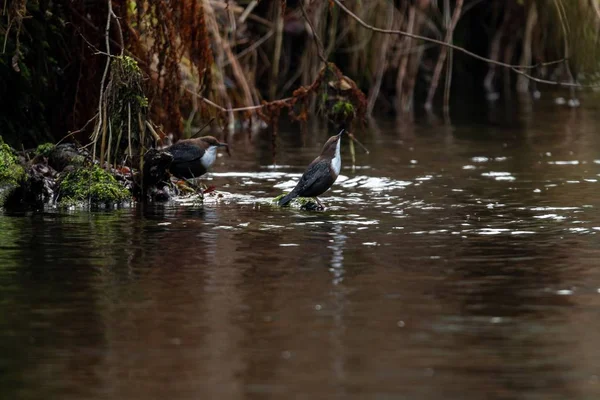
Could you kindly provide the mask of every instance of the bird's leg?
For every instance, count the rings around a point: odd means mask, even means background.
[[[199,193],[202,198],[204,197],[202,188],[192,181],[195,178],[192,178],[192,180],[188,179],[184,179],[187,185],[194,189],[197,192],[195,193]]]
[[[314,197],[314,198],[319,206],[324,210],[326,209],[325,205],[317,198],[319,197]]]

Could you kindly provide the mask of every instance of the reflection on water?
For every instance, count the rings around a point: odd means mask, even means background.
[[[373,127],[363,140],[372,154],[357,153],[357,167],[345,165],[339,180],[323,199],[330,208],[321,214],[273,207],[268,200],[293,185],[306,164],[318,153],[326,133],[300,149],[292,131],[282,132],[276,166],[269,164],[269,143],[257,144],[252,153],[245,137],[234,143],[234,158],[219,158],[215,172],[207,178],[226,195],[208,199],[204,207],[192,198],[180,203],[94,213],[44,213],[0,216],[0,398],[113,399],[281,398],[296,395],[309,398],[512,399],[591,399],[600,396],[600,353],[595,339],[600,327],[599,213],[600,139],[596,131],[600,119],[595,109],[562,110],[555,107],[512,118],[510,124],[494,126],[458,123],[451,129],[424,125],[409,127],[386,122]]]

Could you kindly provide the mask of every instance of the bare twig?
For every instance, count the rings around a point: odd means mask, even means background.
[[[275,38],[272,68],[272,77],[269,90],[270,100],[273,100],[276,96],[277,85],[279,76],[281,52],[282,52],[283,36],[284,23],[283,18],[283,6],[281,1],[276,1],[274,4],[276,9],[275,14]]]
[[[204,125],[197,131],[193,134],[192,134],[190,138],[192,138],[196,137],[207,127],[215,120],[215,117],[213,117]]]
[[[387,52],[389,44],[389,40],[390,36],[386,35],[382,40],[382,50],[381,50],[378,63],[379,63],[379,67],[376,74],[375,81],[374,85],[369,95],[367,109],[367,115],[370,116],[371,115],[380,91],[381,85],[386,64],[385,61],[387,56]],[[394,18],[394,14],[395,6],[393,2],[389,2],[389,7],[388,19],[387,23],[390,28],[393,26]]]
[[[251,13],[258,3],[258,0],[252,0],[250,3],[244,10],[240,16],[238,20],[238,25],[242,25],[245,21],[246,19]]]
[[[285,103],[291,101],[294,97],[290,97],[273,101],[259,105],[243,107],[235,108],[230,108],[228,109],[217,104],[212,101],[189,89],[186,89],[187,92],[197,97],[202,101],[211,106],[223,112],[228,113],[250,111],[260,109],[271,105],[277,103]]]
[[[429,42],[444,46],[460,52],[482,61],[495,65],[511,69],[514,72],[536,82],[552,85],[576,88],[593,88],[600,87],[600,84],[590,85],[584,85],[577,83],[545,80],[537,78],[522,70],[529,70],[551,65],[567,62],[567,58],[525,66],[510,64],[490,59],[472,52],[462,47],[458,46],[435,39],[403,31],[377,28],[369,24],[363,20],[346,7],[340,0],[333,0],[338,6],[361,25],[365,28],[376,32],[390,34],[395,34]]]
[[[447,53],[449,49],[448,47],[442,47],[435,67],[431,84],[429,88],[425,104],[425,109],[431,109],[433,100],[439,81],[444,63],[446,60]],[[457,0],[451,20],[446,32],[445,41],[447,44],[451,44],[453,33],[456,26],[462,10],[463,0]]]
[[[590,0],[591,3],[598,18],[599,20],[600,18],[600,4],[595,0]]]
[[[111,57],[108,57],[103,74],[100,86],[100,92],[98,110],[99,119],[94,133],[92,137],[93,147],[93,156],[95,159],[96,153],[96,145],[102,124],[105,120],[104,110],[103,109],[102,104],[104,96],[104,87],[109,68],[111,61]],[[111,0],[107,0],[108,10],[107,21],[105,29],[105,37],[106,47],[108,55],[110,55],[110,25],[113,13],[112,8],[112,4]]]
[[[70,132],[58,141],[55,145],[57,145],[59,144],[67,138],[76,134],[83,131],[89,124],[97,118],[99,114],[95,114],[92,118],[87,121],[83,127],[77,130]]]
[[[248,53],[254,50],[264,43],[266,41],[274,34],[274,30],[270,30],[270,31],[258,40],[251,45],[246,48],[235,55],[235,59],[239,59]],[[232,63],[228,60],[223,63],[222,67],[224,67]]]
[[[433,43],[450,48],[468,55],[479,60],[509,68],[516,68],[533,69],[544,66],[561,63],[565,61],[564,59],[527,66],[509,64],[493,60],[477,54],[465,49],[465,48],[458,46],[439,40],[399,30],[383,29],[372,26],[364,21],[345,6],[344,6],[340,0],[332,0],[344,11],[351,17],[357,21],[363,27],[376,32],[390,34],[395,34]]]
[[[118,27],[119,38],[120,40],[121,52],[120,54],[122,57],[125,49],[123,34],[121,25],[119,19],[115,13],[114,12],[111,5],[110,9],[110,13],[115,20],[116,23]]]
[[[538,16],[536,3],[532,2],[527,13],[526,25],[521,54],[521,64],[527,64],[531,62],[532,54],[532,49],[533,31],[536,24]],[[519,75],[516,86],[518,92],[527,92],[529,85],[529,81],[525,76]]]
[[[366,154],[370,154],[370,151],[357,139],[356,138],[352,133],[348,132],[347,133],[347,134],[352,140],[353,141],[357,143],[366,153]]]
[[[324,50],[323,44],[316,31],[314,28],[313,24],[306,12],[303,2],[305,0],[301,0],[299,3],[301,11],[311,30],[312,35],[317,47],[319,57],[323,63],[327,64],[327,60],[324,55]]]
[[[160,137],[152,125],[147,119],[145,122],[145,123],[155,140],[155,142],[157,142],[161,139]]]
[[[245,10],[242,6],[237,5],[233,2],[213,1],[208,1],[208,3],[211,7],[218,8],[222,10],[228,9],[236,13],[242,14]],[[273,27],[273,23],[250,12],[247,16],[248,19],[251,19],[264,25],[271,28]]]

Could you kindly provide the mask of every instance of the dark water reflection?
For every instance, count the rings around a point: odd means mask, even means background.
[[[600,171],[600,115],[592,105],[575,111],[537,104],[533,110],[508,117],[493,115],[494,125],[466,124],[458,120],[451,129],[425,123],[411,128],[387,122],[372,128],[363,141],[373,151],[369,156],[357,152],[357,169],[351,170],[346,146],[343,175],[325,200],[331,209],[322,214],[272,208],[266,200],[288,186],[317,151],[327,134],[321,131],[314,140],[295,136],[292,130],[282,133],[276,168],[271,167],[268,140],[251,149],[243,137],[234,144],[234,159],[221,158],[211,183],[232,195],[203,206],[185,204],[93,213],[53,213],[0,216],[0,398],[88,399],[307,398],[445,399],[596,399],[600,394],[600,348],[596,343],[600,325],[600,224],[598,186]]]

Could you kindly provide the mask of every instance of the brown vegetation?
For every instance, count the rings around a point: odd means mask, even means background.
[[[67,122],[47,124],[57,137],[56,128],[83,129],[76,132],[79,141],[90,136],[99,143],[98,150],[106,161],[132,154],[131,141],[147,148],[156,135],[190,136],[191,128],[212,117],[227,132],[243,119],[249,130],[260,118],[271,125],[274,134],[281,110],[285,108],[294,119],[305,120],[312,112],[322,110],[332,122],[349,127],[376,109],[410,118],[416,108],[434,109],[441,99],[445,109],[449,107],[452,77],[457,82],[475,77],[488,92],[495,92],[508,83],[525,92],[531,80],[568,86],[595,83],[592,74],[597,70],[597,40],[600,27],[600,9],[594,0],[495,0],[491,1],[461,0],[375,0],[367,2],[332,0],[263,1],[249,0],[155,0],[77,0],[58,5],[51,1],[5,1],[0,32],[4,44],[0,67],[2,78],[21,73],[31,59],[34,24],[47,11],[57,16],[66,42],[64,46],[49,45],[66,78],[51,88],[65,95],[62,112]],[[136,61],[143,75],[130,79],[118,73],[125,56]],[[43,75],[46,70],[29,66],[30,73]],[[462,68],[451,68],[459,62]]]

